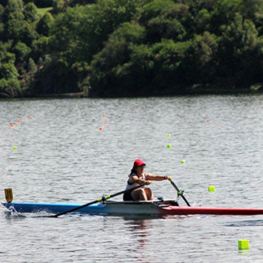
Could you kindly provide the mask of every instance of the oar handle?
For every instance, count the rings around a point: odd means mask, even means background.
[[[74,208],[66,211],[64,211],[52,216],[48,216],[51,217],[56,218],[62,215],[73,212],[77,210],[81,209],[93,204],[101,202],[116,196],[120,195],[138,188],[142,186],[140,185],[135,187],[134,187],[130,189],[119,192],[111,195],[107,195],[100,198],[89,203]]]
[[[182,191],[179,190],[179,189],[171,179],[170,182],[177,191],[180,196],[181,196],[188,206],[191,206],[187,200],[184,196],[182,192]]]

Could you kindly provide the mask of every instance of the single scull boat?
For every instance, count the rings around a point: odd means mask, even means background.
[[[225,208],[203,207],[194,207],[178,206],[175,200],[166,200],[161,202],[157,201],[108,201],[95,204],[82,208],[76,211],[77,213],[99,215],[129,214],[140,215],[192,215],[196,214],[219,215],[252,215],[263,214],[263,209],[235,208]],[[39,212],[56,213],[54,214],[64,212],[77,207],[81,206],[83,204],[77,204],[33,203],[20,203],[12,202],[10,203],[2,203],[6,208],[12,211],[16,211],[20,213],[37,213]]]
[[[199,214],[214,215],[256,215],[263,214],[263,209],[243,208],[225,208],[203,207],[192,207],[183,195],[182,191],[179,190],[173,182],[171,182],[177,190],[180,196],[182,196],[188,206],[180,206],[176,200],[166,200],[142,201],[112,201],[108,199],[126,192],[126,190],[110,195],[105,196],[87,204],[72,204],[50,203],[23,203],[13,202],[13,196],[12,189],[5,189],[6,202],[1,204],[11,211],[21,213],[34,213],[45,212],[55,214],[53,217],[57,217],[64,214],[74,212],[85,214],[102,215],[122,215],[126,214],[141,215],[191,215]],[[139,185],[135,188],[141,187]]]

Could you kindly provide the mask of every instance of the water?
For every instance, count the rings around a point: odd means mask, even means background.
[[[262,208],[263,193],[262,189],[263,131],[263,96],[244,95],[240,96],[201,96],[165,98],[117,99],[65,99],[0,101],[0,173],[2,197],[0,201],[4,201],[4,188],[14,188],[14,201],[86,203],[95,200],[103,194],[112,194],[123,190],[134,159],[141,158],[147,163],[146,172],[171,176],[178,187],[185,190],[185,196],[190,203],[197,206]],[[8,213],[1,206],[0,211],[0,262],[262,262],[263,216],[168,216],[163,218],[74,215],[66,215],[58,219],[36,218],[31,215],[22,216]],[[153,182],[151,187],[155,195],[173,199],[176,195],[174,189],[168,181]],[[239,239],[248,239],[250,243],[250,251],[239,252],[237,244]],[[207,189],[210,184],[216,186],[216,192],[210,193]],[[171,149],[166,148],[166,144],[171,144]],[[186,160],[185,164],[181,164],[181,160]],[[10,123],[15,125],[12,129]]]

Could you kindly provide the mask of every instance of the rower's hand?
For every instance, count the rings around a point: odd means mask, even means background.
[[[172,177],[171,176],[167,176],[167,180],[172,181]]]
[[[148,181],[148,179],[145,183],[145,185],[149,185],[153,182],[152,181]]]

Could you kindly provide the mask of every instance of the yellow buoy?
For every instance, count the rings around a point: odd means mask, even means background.
[[[245,239],[241,240],[238,240],[238,249],[241,250],[248,250],[249,248],[249,241]]]
[[[215,192],[215,186],[209,186],[208,189],[209,192]]]

